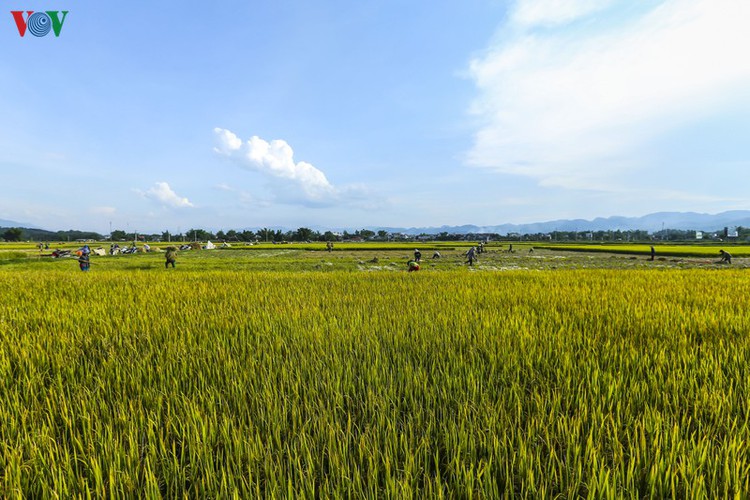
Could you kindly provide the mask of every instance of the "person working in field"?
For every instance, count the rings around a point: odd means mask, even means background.
[[[467,262],[469,266],[473,266],[473,264],[477,257],[475,247],[472,247],[466,252]]]
[[[720,263],[724,263],[731,264],[731,253],[727,252],[722,249],[722,250],[719,251],[721,257],[720,259]]]
[[[169,246],[167,247],[166,248],[166,257],[165,268],[169,268],[170,263],[174,269],[175,268],[177,248],[173,246]]]
[[[654,261],[656,252],[654,246],[651,246],[650,249],[650,260],[653,261]]]
[[[408,272],[412,272],[421,270],[420,269],[420,267],[419,263],[414,260],[410,260],[407,264],[408,268]]]
[[[421,261],[421,252],[417,249],[415,249],[414,254],[414,259],[417,263]]]
[[[81,271],[89,271],[90,267],[90,253],[81,251],[78,252],[78,259],[79,267]]]

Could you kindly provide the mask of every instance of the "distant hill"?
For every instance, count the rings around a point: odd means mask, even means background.
[[[652,232],[669,229],[708,231],[716,231],[726,227],[742,226],[750,228],[750,210],[738,210],[712,214],[706,214],[691,212],[662,212],[649,214],[641,217],[629,217],[615,216],[590,220],[580,219],[566,219],[524,224],[504,224],[488,226],[465,225],[457,226],[423,227],[400,228],[394,227],[374,227],[370,230],[385,230],[392,233],[403,233],[411,235],[424,234],[437,234],[444,232],[456,234],[487,233],[507,234],[512,233],[526,234],[533,233],[547,233],[559,231],[644,230]]]
[[[480,226],[475,225],[415,227],[394,227],[372,226],[365,228],[374,231],[384,230],[390,233],[402,233],[410,235],[447,233],[451,234],[490,233],[505,235],[509,233],[527,234],[548,233],[555,231],[571,232],[621,230],[643,230],[654,233],[663,229],[692,230],[708,232],[721,231],[724,227],[733,228],[737,226],[750,227],[750,210],[737,210],[713,214],[690,212],[659,212],[637,217],[614,216],[590,220],[580,219],[564,219],[523,224],[514,224],[508,223],[496,225]],[[0,230],[12,227],[24,227],[24,238],[50,240],[55,239],[102,238],[97,233],[73,230],[63,231],[47,231],[30,224],[0,219]],[[352,232],[363,227],[339,228],[312,226],[312,230],[323,232],[330,230],[341,232],[345,230]],[[280,230],[284,232],[295,229],[278,226],[268,226],[273,231]],[[239,229],[256,231],[262,228],[258,226]]]
[[[73,230],[61,231],[51,231],[40,229],[33,227],[24,227],[18,224],[12,224],[5,226],[4,222],[13,222],[11,221],[0,221],[0,238],[2,237],[1,233],[12,227],[20,227],[22,230],[21,240],[48,241],[73,241],[81,239],[103,240],[104,236],[99,233]]]
[[[38,227],[29,223],[25,223],[8,220],[0,219],[0,228],[5,228],[18,227],[27,228],[38,229]]]

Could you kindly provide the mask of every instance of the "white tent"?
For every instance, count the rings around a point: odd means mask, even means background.
[[[207,250],[214,249],[216,248],[214,244],[210,241],[208,241],[205,246],[204,248]]]

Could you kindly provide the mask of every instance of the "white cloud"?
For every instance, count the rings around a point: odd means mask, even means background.
[[[219,154],[236,160],[244,167],[280,179],[296,184],[304,193],[308,199],[320,201],[335,194],[334,188],[327,179],[324,173],[309,163],[301,161],[295,162],[292,148],[285,140],[275,140],[268,142],[256,136],[252,137],[245,143],[229,130],[219,128],[215,128],[217,146],[213,150]]]
[[[511,18],[514,23],[523,26],[552,26],[569,22],[604,9],[614,2],[611,0],[526,0],[517,2]]]
[[[603,19],[601,23],[567,29],[564,24],[595,12],[617,16],[606,9],[625,5],[632,0],[520,0],[511,14],[504,37],[491,46],[486,55],[471,62],[470,71],[480,94],[471,108],[482,122],[467,158],[469,164],[537,179],[541,184],[577,188],[602,189],[613,184],[613,176],[641,168],[643,160],[639,153],[646,142],[679,126],[734,107],[737,93],[750,84],[750,58],[745,54],[750,43],[750,30],[746,25],[750,15],[750,3],[745,0],[664,0],[641,14]],[[554,30],[534,30],[538,26],[557,26]]]
[[[301,205],[313,207],[325,207],[338,206],[366,210],[381,209],[388,204],[382,197],[363,184],[352,184],[341,186],[335,186],[330,183],[323,172],[311,164],[303,161],[295,162],[293,149],[286,141],[276,140],[269,142],[255,136],[244,142],[231,131],[215,127],[214,133],[216,141],[215,153],[232,160],[243,168],[264,174],[273,193],[273,201],[293,205]],[[240,192],[241,201],[266,206],[271,202],[267,199],[255,199],[247,193],[224,185],[217,185],[219,190]]]
[[[167,182],[157,182],[153,187],[146,191],[143,195],[148,198],[156,201],[165,206],[176,208],[192,207],[194,206],[187,198],[178,196],[171,188]]]

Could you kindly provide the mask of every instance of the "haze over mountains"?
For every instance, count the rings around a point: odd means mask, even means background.
[[[500,234],[517,233],[522,234],[547,233],[558,231],[644,230],[654,232],[664,229],[696,230],[701,231],[716,231],[726,227],[733,228],[737,226],[750,227],[750,210],[737,210],[713,214],[689,212],[658,212],[639,217],[612,216],[604,218],[600,217],[592,220],[578,219],[568,219],[522,224],[504,224],[484,226],[471,225],[430,227],[368,227],[373,230],[385,230],[391,233],[420,234],[438,234],[442,232],[457,234],[480,233],[495,233]],[[19,227],[40,229],[36,226],[3,219],[0,219],[0,227]],[[341,228],[354,231],[359,227]],[[331,228],[314,228],[323,231]],[[281,229],[297,229],[295,228],[277,228]]]
[[[9,220],[1,219],[0,220],[0,227],[15,227],[32,228],[36,229],[38,227],[37,226],[27,223],[23,223]]]
[[[578,219],[564,219],[552,221],[523,224],[504,224],[489,226],[477,226],[473,225],[428,227],[396,228],[377,228],[392,232],[400,232],[408,234],[437,234],[443,232],[462,234],[473,233],[495,233],[499,234],[516,233],[522,234],[537,233],[548,233],[556,231],[645,230],[651,232],[667,229],[714,231],[727,227],[741,226],[750,227],[750,211],[744,210],[722,212],[718,214],[705,214],[690,212],[660,212],[638,217],[629,217],[615,216],[590,220]]]

